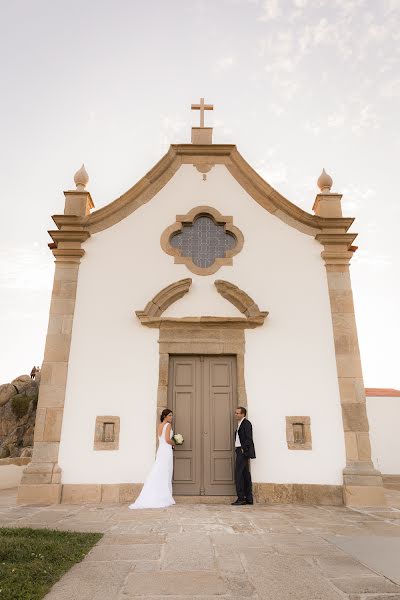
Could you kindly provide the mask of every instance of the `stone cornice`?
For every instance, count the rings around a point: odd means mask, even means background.
[[[321,252],[321,256],[324,260],[326,265],[348,265],[353,255],[352,244],[357,236],[355,233],[326,233],[324,232],[315,236],[317,240],[324,246],[324,251]]]
[[[81,257],[86,253],[81,247],[81,244],[85,242],[90,236],[90,232],[84,228],[84,221],[85,217],[72,215],[53,215],[52,218],[59,230],[52,230],[48,231],[54,243],[48,245],[59,262],[62,260],[72,262],[79,262]]]
[[[352,233],[324,233],[316,234],[315,238],[322,244],[326,246],[333,245],[343,245],[347,247],[347,250],[351,246],[358,234]]]
[[[47,231],[53,240],[57,245],[61,242],[75,242],[79,244],[85,242],[90,236],[89,231],[85,230],[72,230],[68,229],[68,230],[63,229],[61,230]]]
[[[264,315],[246,318],[242,317],[224,317],[212,316],[190,317],[175,318],[169,317],[142,317],[138,315],[142,324],[143,325],[150,328],[158,328],[158,329],[170,326],[178,326],[187,327],[188,324],[222,328],[228,328],[241,329],[254,328],[263,325],[265,317]]]
[[[63,249],[53,248],[52,252],[57,262],[80,263],[80,259],[84,256],[85,252],[83,248],[61,248]]]
[[[61,214],[63,215],[52,215],[52,219],[58,228],[59,229],[80,229],[84,228],[85,222],[86,217],[71,215],[67,215]]]
[[[324,218],[308,213],[288,200],[267,183],[243,158],[237,150],[235,145],[227,144],[195,145],[191,144],[170,145],[169,150],[149,172],[124,194],[109,204],[85,217],[80,218],[80,225],[88,229],[92,234],[101,231],[117,223],[154,197],[172,177],[182,164],[200,164],[205,163],[224,164],[242,187],[264,208],[291,226],[310,235],[315,235],[323,230],[336,230],[345,233],[353,222],[353,218]]]

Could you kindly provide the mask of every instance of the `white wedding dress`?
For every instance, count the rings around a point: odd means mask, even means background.
[[[165,431],[168,423],[165,423],[159,441],[159,445],[153,467],[147,477],[141,492],[135,502],[128,507],[132,509],[163,508],[175,504],[172,494],[173,455],[173,450],[171,445],[166,442],[165,437]],[[170,433],[171,439],[173,435],[172,429]]]

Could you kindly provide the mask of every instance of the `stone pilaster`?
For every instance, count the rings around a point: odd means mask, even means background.
[[[58,464],[58,458],[64,408],[64,404],[77,284],[80,260],[84,253],[81,244],[91,235],[83,227],[81,217],[87,214],[93,204],[88,192],[66,192],[65,214],[53,217],[60,230],[49,232],[54,242],[51,246],[55,259],[55,271],[44,357],[41,373],[41,380],[35,427],[33,456],[31,462],[24,471],[21,484],[18,490],[18,503],[49,504],[59,503],[61,499],[61,469]]]
[[[375,469],[371,460],[371,452],[369,436],[369,426],[366,408],[365,393],[358,340],[349,267],[349,262],[353,254],[351,245],[357,235],[338,230],[338,233],[320,233],[315,237],[325,247],[321,255],[325,262],[330,300],[336,359],[345,440],[346,458],[346,466],[343,472],[344,498],[345,504],[353,506],[380,506],[385,504],[381,473]],[[322,216],[339,217],[338,194],[332,194],[334,205],[329,206],[330,194],[318,194],[322,197],[313,208],[322,209]],[[324,215],[324,207],[330,214]]]

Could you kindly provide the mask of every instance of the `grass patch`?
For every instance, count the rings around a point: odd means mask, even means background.
[[[41,600],[50,589],[75,563],[80,562],[93,546],[102,538],[103,534],[99,533],[86,533],[59,531],[45,529],[17,528],[0,528],[0,600]]]

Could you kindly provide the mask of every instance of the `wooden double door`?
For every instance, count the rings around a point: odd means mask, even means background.
[[[237,403],[236,356],[190,356],[170,356],[169,370],[168,407],[172,409],[174,414],[174,431],[183,435],[185,440],[183,446],[177,446],[174,452],[174,465],[173,490],[176,495],[235,495],[234,474],[234,445],[233,440],[234,422],[233,413]]]

